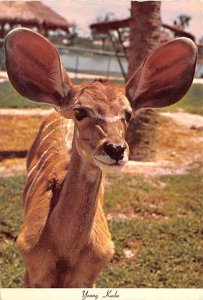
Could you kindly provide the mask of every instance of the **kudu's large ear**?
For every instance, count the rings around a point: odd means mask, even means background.
[[[12,30],[7,36],[5,40],[5,47],[6,65],[8,76],[15,89],[23,96],[31,100],[50,103],[60,107],[69,92],[71,86],[71,82],[62,66],[57,50],[54,47],[48,40],[39,34],[24,28]]]
[[[175,103],[183,97],[191,86],[193,80],[196,62],[197,52],[197,47],[189,38],[178,38],[168,42],[155,49],[149,54],[136,72],[132,76],[126,84],[126,94],[133,108],[136,109],[148,107],[164,107]]]

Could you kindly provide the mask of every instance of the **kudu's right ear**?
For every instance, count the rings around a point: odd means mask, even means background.
[[[23,96],[31,100],[50,103],[58,107],[60,107],[66,99],[71,86],[71,82],[61,63],[59,55],[54,46],[45,38],[39,34],[25,28],[18,29],[15,29],[10,32],[5,39],[5,46],[6,66],[9,79],[16,90]]]
[[[178,38],[163,44],[157,48],[151,51],[139,68],[132,76],[126,84],[126,94],[133,108],[137,109],[149,107],[154,108],[168,106],[178,101],[186,94],[192,83],[194,75],[197,55],[197,47],[189,38]]]

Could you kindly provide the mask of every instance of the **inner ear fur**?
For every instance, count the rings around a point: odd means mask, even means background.
[[[41,35],[25,28],[11,30],[7,36],[4,43],[6,60],[6,66],[9,79],[16,90],[23,96],[31,100],[50,103],[56,106],[61,106],[67,96],[72,85],[70,80],[66,72],[61,63],[59,55],[54,46],[45,38]]]
[[[173,104],[181,99],[186,94],[192,83],[194,75],[197,55],[197,47],[189,38],[178,38],[168,42],[155,49],[149,54],[141,65],[128,81],[125,88],[126,90],[126,94],[133,108],[136,109],[148,107],[164,107]]]

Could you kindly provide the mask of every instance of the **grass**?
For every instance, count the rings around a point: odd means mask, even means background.
[[[202,268],[203,264],[203,255],[202,251],[203,243],[202,217],[203,201],[203,176],[195,171],[184,175],[175,175],[146,178],[135,176],[113,175],[108,177],[105,196],[105,211],[109,221],[109,225],[115,245],[116,253],[110,265],[102,272],[97,281],[97,287],[151,287],[156,288],[161,287],[172,288],[176,287],[189,288],[199,288],[203,286]],[[22,287],[23,264],[15,248],[15,241],[21,222],[22,215],[21,202],[21,196],[24,176],[0,178],[0,207],[2,218],[1,222],[2,228],[0,232],[2,239],[0,245],[1,261],[1,281],[3,287]],[[126,257],[129,252],[132,257]]]
[[[12,86],[9,81],[5,81],[1,83],[0,84],[0,108],[48,108],[49,106],[45,104],[43,104],[36,102],[29,101],[23,97],[18,94]]]
[[[0,108],[39,108],[37,107],[44,108],[48,108],[48,105],[35,102],[29,101],[18,94],[7,80],[4,82],[0,83]],[[182,100],[175,104],[171,106],[163,109],[162,110],[166,111],[171,110],[169,111],[174,111],[183,110],[187,112],[199,114],[203,114],[203,84],[193,84],[189,91]],[[75,79],[72,81],[76,84],[80,83],[84,80],[79,79]],[[123,83],[119,81],[114,81],[116,84],[123,85]]]
[[[22,220],[22,203],[21,199],[22,193],[22,188],[24,181],[24,176],[19,176],[15,177],[0,178],[0,205],[1,217],[0,222],[1,226],[0,235],[0,254],[1,276],[0,278],[2,287],[22,287],[23,269],[23,264],[15,247],[15,242]]]
[[[111,287],[173,288],[177,287],[186,288],[199,288],[203,286],[203,279],[201,275],[203,264],[203,255],[202,250],[203,242],[202,238],[203,232],[202,228],[203,192],[203,176],[193,173],[185,175],[162,176],[157,179],[148,180],[137,177],[114,178],[114,184],[108,191],[106,195],[106,207],[108,212],[121,212],[127,214],[135,214],[135,219],[123,220],[115,219],[110,222],[110,226],[112,234],[116,247],[116,254],[110,266],[104,270],[98,281],[98,287],[106,286]],[[131,251],[134,256],[128,260],[123,249]]]

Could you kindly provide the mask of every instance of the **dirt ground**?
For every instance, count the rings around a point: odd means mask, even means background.
[[[149,176],[153,175],[174,174],[185,174],[189,169],[194,168],[202,169],[201,163],[203,160],[203,117],[201,116],[191,114],[182,112],[172,113],[160,113],[159,124],[157,130],[157,139],[156,156],[155,161],[143,163],[144,162],[139,163],[131,161],[124,167],[123,172],[139,174]]]
[[[203,117],[187,113],[180,112],[176,113],[160,113],[159,124],[157,131],[157,140],[156,159],[152,162],[139,162],[129,161],[121,171],[125,173],[131,173],[149,176],[168,174],[181,174],[185,173],[192,168],[198,168],[198,170],[203,171],[203,167],[202,163],[203,159]],[[29,149],[41,123],[44,117],[49,111],[37,109],[26,110],[26,114],[24,110],[10,110],[0,110],[0,131],[1,135],[0,144],[0,154],[4,153],[0,157],[0,176],[7,176],[14,175],[25,172],[25,158],[21,157]]]

